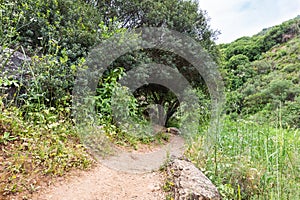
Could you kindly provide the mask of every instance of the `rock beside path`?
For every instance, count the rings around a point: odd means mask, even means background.
[[[176,158],[171,161],[167,167],[167,171],[168,177],[172,177],[174,185],[173,189],[175,200],[220,200],[221,197],[217,189],[207,177],[197,168],[190,162]]]

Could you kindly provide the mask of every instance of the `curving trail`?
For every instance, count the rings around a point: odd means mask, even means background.
[[[183,154],[184,150],[184,140],[182,137],[175,135],[171,135],[169,143],[166,144],[157,148],[150,149],[139,151],[125,151],[121,149],[116,148],[115,151],[117,152],[115,156],[112,156],[107,159],[99,158],[102,164],[112,169],[125,172],[138,173],[143,173],[147,172],[156,171],[161,167],[168,158],[172,156],[179,157]]]
[[[183,152],[184,140],[178,136],[172,136],[169,143],[159,148],[154,149],[149,152],[130,152],[118,150],[118,154],[107,159],[99,159],[99,163],[91,171],[81,171],[67,177],[67,179],[61,181],[44,190],[33,196],[32,199],[41,200],[114,200],[118,199],[127,200],[154,200],[165,199],[165,195],[161,188],[164,183],[164,175],[157,170],[164,162],[167,158],[167,156],[180,156]]]

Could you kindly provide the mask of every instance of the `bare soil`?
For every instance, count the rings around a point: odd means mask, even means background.
[[[114,200],[118,199],[127,200],[135,199],[136,200],[153,200],[166,199],[165,194],[162,188],[165,178],[164,174],[158,170],[164,163],[169,156],[180,156],[183,152],[184,140],[178,136],[172,136],[169,143],[160,147],[150,148],[148,152],[144,149],[141,151],[127,151],[123,149],[117,149],[118,154],[105,159],[99,159],[95,167],[88,171],[77,171],[60,180],[48,187],[42,189],[31,197],[34,200]]]
[[[138,174],[122,172],[111,169],[98,163],[96,167],[89,171],[80,172],[70,176],[64,180],[53,185],[45,190],[38,193],[31,198],[34,200],[101,200],[129,199],[143,200],[141,199],[150,200],[165,199],[165,195],[161,187],[164,180],[164,175],[159,172],[154,172],[142,174]]]

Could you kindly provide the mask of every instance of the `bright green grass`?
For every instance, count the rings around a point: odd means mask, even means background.
[[[241,120],[233,121],[225,118],[222,130],[219,135],[218,142],[216,149],[207,154],[205,152],[205,136],[201,135],[192,143],[188,149],[187,154],[206,174],[218,187],[220,192],[225,199],[293,199],[297,200],[300,199],[300,134],[299,130],[292,129],[272,128],[281,126],[278,123],[261,125],[250,121]]]

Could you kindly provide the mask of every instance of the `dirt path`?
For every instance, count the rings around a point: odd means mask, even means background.
[[[87,172],[83,172],[78,176],[71,176],[66,180],[58,184],[54,185],[46,191],[40,193],[32,198],[38,200],[103,200],[128,199],[151,200],[164,199],[164,194],[161,188],[161,184],[163,184],[163,175],[157,172],[141,174],[132,174],[113,170],[99,164],[92,170]]]
[[[170,155],[180,155],[183,151],[184,140],[177,136],[171,138],[170,143],[150,152],[121,152],[116,156],[111,157],[105,160],[100,160],[96,167],[89,171],[79,172],[68,177],[68,178],[35,195],[32,199],[39,200],[114,200],[116,199],[129,200],[133,199],[138,200],[154,200],[165,199],[165,195],[161,188],[164,181],[164,175],[157,170]]]
[[[124,172],[139,173],[143,173],[147,172],[156,171],[160,168],[169,157],[174,156],[178,157],[182,155],[184,151],[184,139],[178,136],[172,135],[170,139],[169,143],[159,147],[151,149],[147,149],[136,151],[130,151],[130,152],[119,149],[116,150],[117,154],[106,159],[99,158],[100,162],[104,165],[112,169]]]

